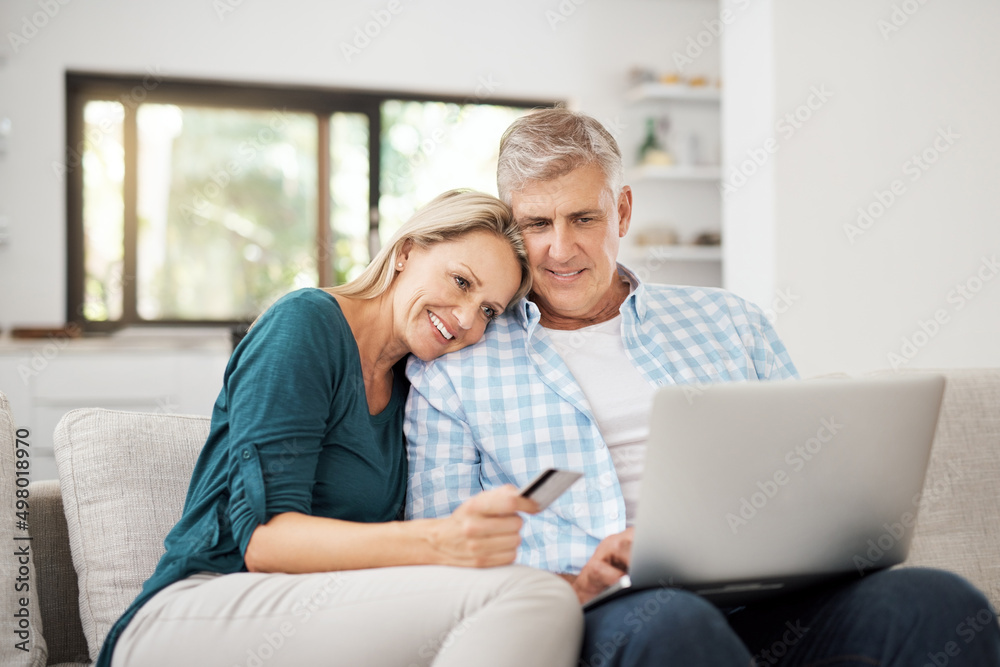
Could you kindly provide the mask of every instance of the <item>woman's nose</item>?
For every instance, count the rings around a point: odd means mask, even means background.
[[[456,320],[461,328],[465,330],[468,330],[472,328],[475,322],[475,318],[477,315],[478,305],[472,304],[464,304],[457,307],[454,312]]]

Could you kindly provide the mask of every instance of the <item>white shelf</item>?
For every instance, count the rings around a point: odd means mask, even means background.
[[[645,83],[631,89],[626,94],[626,99],[630,102],[639,102],[647,100],[670,100],[712,102],[717,103],[721,100],[721,89],[710,86],[692,86],[680,84]]]
[[[111,353],[134,354],[168,354],[180,351],[188,352],[223,353],[230,354],[232,345],[228,328],[195,328],[188,330],[159,328],[144,330],[138,326],[108,335],[85,336],[78,338],[51,336],[40,339],[13,339],[6,333],[0,336],[0,357],[15,355],[33,358],[35,351],[49,359],[56,354],[69,356]]]
[[[669,149],[677,163],[670,165],[643,164],[627,168],[626,179],[646,200],[649,195],[652,206],[633,216],[633,233],[641,229],[655,230],[658,225],[665,224],[673,228],[679,238],[688,241],[704,229],[721,229],[721,193],[716,190],[724,177],[720,164],[703,164],[701,160],[719,162],[715,156],[720,142],[722,89],[714,85],[698,86],[652,82],[632,87],[625,92],[629,131],[626,144],[637,147],[644,143],[644,129],[653,121],[655,131],[667,135],[658,137]],[[631,242],[622,246],[626,266],[631,260],[636,268],[648,272],[650,281],[664,284],[722,286],[724,262],[722,247],[687,244],[641,245]],[[653,233],[644,238],[635,240],[658,241]],[[670,203],[656,214],[658,204]],[[632,154],[625,159],[638,161]]]
[[[680,165],[663,166],[657,165],[644,165],[633,168],[629,173],[630,180],[686,180],[717,181],[721,180],[721,168],[717,166],[702,166]]]
[[[719,262],[722,258],[721,246],[677,245],[655,245],[653,246],[637,246],[636,251],[646,256],[662,260],[685,261]]]

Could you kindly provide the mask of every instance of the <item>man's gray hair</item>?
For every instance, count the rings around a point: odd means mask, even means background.
[[[624,181],[621,152],[615,139],[597,120],[585,114],[561,108],[537,110],[516,120],[505,132],[500,143],[497,177],[498,194],[506,204],[511,205],[511,193],[521,189],[528,181],[545,181],[558,178],[581,166],[594,163],[601,168],[610,194],[616,200]]]

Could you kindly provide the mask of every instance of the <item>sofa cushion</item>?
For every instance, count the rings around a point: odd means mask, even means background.
[[[208,435],[210,420],[206,417],[138,413],[83,408],[66,413],[55,429],[55,452],[74,568],[78,575],[80,618],[92,661],[96,659],[104,639],[113,624],[137,596],[164,551],[163,539],[179,518],[195,461]]]
[[[32,523],[31,501],[27,487],[28,477],[17,473],[30,472],[31,440],[27,430],[17,430],[6,396],[0,392],[0,541],[4,552],[0,559],[0,629],[0,665],[15,667],[43,667],[47,661],[47,650],[39,611],[37,583],[32,555],[33,550],[28,529]],[[17,506],[17,500],[24,500],[27,505]],[[23,557],[17,554],[23,551],[28,553]],[[21,457],[17,455],[18,450],[25,452]],[[22,528],[18,521],[25,521]],[[22,510],[26,514],[17,516]]]
[[[1000,608],[1000,455],[1000,369],[933,370],[946,376],[946,388],[917,519],[911,550],[906,564],[941,568],[955,572],[968,579],[987,595],[995,607]]]

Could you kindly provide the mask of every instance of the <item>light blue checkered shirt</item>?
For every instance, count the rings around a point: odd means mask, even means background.
[[[491,325],[480,343],[427,363],[411,357],[406,371],[412,385],[406,409],[404,430],[407,438],[410,475],[406,507],[407,518],[444,517],[477,492],[509,483],[520,487],[547,467],[582,471],[585,477],[540,514],[526,517],[517,562],[555,572],[578,573],[603,538],[626,529],[625,506],[612,459],[586,397],[543,328],[536,304],[523,300]],[[713,288],[645,284],[619,264],[632,289],[620,309],[625,350],[635,367],[654,386],[788,378],[798,375],[785,348],[761,309],[729,292]]]

